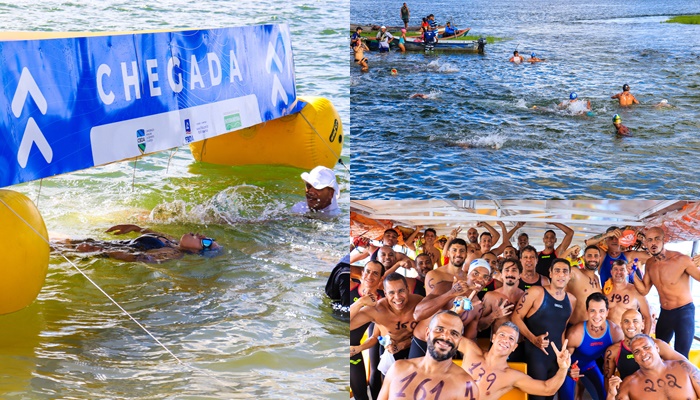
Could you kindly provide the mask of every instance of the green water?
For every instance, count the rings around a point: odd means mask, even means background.
[[[187,232],[203,232],[224,245],[224,254],[214,258],[192,256],[158,265],[76,257],[69,258],[184,362],[180,364],[103,295],[62,256],[52,254],[44,288],[29,308],[0,318],[0,398],[135,398],[152,399],[175,398],[347,398],[347,324],[334,320],[323,290],[328,273],[346,251],[349,175],[342,165],[335,168],[341,191],[340,204],[345,216],[325,222],[288,214],[288,208],[305,197],[299,168],[279,166],[225,167],[194,162],[188,148],[180,148],[171,158],[168,152],[144,157],[135,162],[123,162],[12,187],[36,201],[50,233],[59,237],[114,239],[103,231],[113,224],[134,223],[177,236]],[[131,30],[151,28],[209,27],[287,22],[292,32],[298,95],[320,95],[332,100],[346,125],[349,119],[346,19],[336,17],[348,14],[348,1],[279,3],[263,2],[224,2],[211,0],[199,2],[169,1],[152,4],[140,1],[3,3],[1,20],[6,29],[41,30]],[[314,47],[304,44],[310,34],[316,39]],[[312,16],[317,24],[310,28],[308,21]],[[347,148],[341,156],[348,163]]]

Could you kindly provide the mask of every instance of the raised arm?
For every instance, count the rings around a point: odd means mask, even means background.
[[[503,232],[503,239],[501,244],[497,248],[490,250],[497,256],[502,254],[506,247],[510,245],[510,241],[513,235],[518,229],[524,225],[524,222],[519,222],[508,232],[504,223],[498,220],[498,224],[500,225]]]
[[[368,295],[362,296],[354,303],[350,307],[350,330],[356,329],[369,322],[375,321],[376,307],[377,301],[373,293]]]
[[[647,266],[645,266],[645,273],[641,281],[635,272],[633,276],[633,283],[635,288],[642,296],[646,296],[649,292],[652,286],[650,274],[648,273]]]
[[[450,301],[456,297],[466,295],[468,291],[466,282],[458,280],[455,276],[452,285],[449,289],[445,290],[445,286],[449,285],[449,282],[441,282],[436,285],[435,291],[429,294],[416,305],[413,316],[416,321],[420,321],[429,318],[440,310]],[[441,294],[434,294],[441,292]]]
[[[486,222],[482,221],[481,221],[477,223],[477,226],[480,227],[484,228],[491,234],[492,238],[492,244],[493,244],[497,243],[501,236],[500,233],[497,232],[495,228]]]
[[[597,245],[602,241],[609,237],[611,237],[615,236],[620,237],[622,232],[618,229],[615,229],[615,230],[597,235],[590,238],[585,241],[586,246]]]
[[[685,272],[697,281],[700,281],[700,267],[699,267],[695,264],[694,260],[689,257],[682,257],[683,262],[685,267]]]
[[[462,229],[461,226],[456,227],[452,230],[448,239],[444,245],[443,248],[443,255],[449,256],[448,250],[453,240],[457,238]]]
[[[556,250],[556,255],[563,253],[570,245],[572,241],[574,233],[572,229],[567,226],[560,223],[551,224],[555,226],[566,234],[562,241],[559,245]]]
[[[412,233],[408,238],[404,239],[404,244],[405,242],[406,247],[414,251],[416,250],[415,246],[414,241],[421,233],[423,226],[416,226],[415,230]]]

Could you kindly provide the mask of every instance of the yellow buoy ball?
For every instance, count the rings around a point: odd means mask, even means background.
[[[32,201],[24,195],[13,191],[0,189],[0,241],[1,245],[0,266],[0,314],[5,314],[17,311],[31,304],[36,298],[44,283],[48,266],[50,248],[46,241],[48,236],[45,224],[38,210]]]
[[[306,103],[301,112],[273,120],[248,128],[232,132],[190,144],[190,148],[195,160],[214,164],[234,166],[260,164],[287,165],[309,170],[317,166],[334,167],[338,161],[342,149],[343,135],[342,125],[338,112],[327,98],[306,96],[298,98]]]

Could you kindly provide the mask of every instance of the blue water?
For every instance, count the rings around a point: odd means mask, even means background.
[[[113,239],[104,230],[117,223],[134,223],[178,236],[187,232],[204,232],[223,244],[225,252],[217,258],[189,257],[163,264],[124,263],[108,259],[73,258],[74,262],[188,365],[179,364],[123,314],[59,255],[52,255],[46,280],[37,300],[27,309],[0,317],[0,399],[105,398],[160,399],[184,398],[347,399],[347,346],[347,324],[334,319],[323,289],[329,272],[347,250],[349,172],[339,164],[335,169],[341,191],[342,217],[327,222],[289,215],[288,208],[305,197],[301,169],[281,166],[227,167],[196,163],[186,146],[172,155],[168,152],[141,157],[137,163],[122,162],[11,187],[35,200],[51,234],[80,238]],[[157,2],[116,0],[96,1],[0,1],[0,23],[5,30],[98,31],[125,31],[151,29],[209,28],[283,22],[290,24],[298,94],[324,96],[334,103],[344,124],[349,120],[348,66],[345,59],[349,6],[348,0],[277,2],[270,1],[166,0]],[[344,148],[341,157],[349,162],[349,148]]]
[[[475,0],[468,3],[409,1],[414,26],[420,16],[435,13],[437,22],[454,21],[460,28],[471,26],[473,34],[504,39],[486,46],[486,55],[368,53],[370,72],[363,75],[355,65],[351,65],[352,198],[419,198],[661,198],[691,197],[700,193],[694,168],[688,168],[700,161],[700,94],[700,26],[662,23],[671,15],[700,13],[700,1],[590,1],[584,2],[548,1]],[[399,5],[358,0],[351,3],[352,23],[400,25]],[[594,116],[576,116],[555,107],[573,91],[591,102]],[[622,109],[610,96],[619,92],[626,82],[642,105]],[[507,62],[515,49],[528,56],[533,51],[546,63],[517,65]],[[634,137],[616,137],[611,119],[617,112]],[[664,98],[674,107],[663,109],[653,107]],[[416,92],[430,95],[428,99],[409,99]],[[399,71],[395,77],[390,74],[391,67]]]

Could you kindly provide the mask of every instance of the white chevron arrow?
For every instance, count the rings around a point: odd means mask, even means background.
[[[26,67],[22,70],[17,89],[12,100],[11,108],[16,118],[20,116],[28,95],[31,95],[41,112],[45,115],[47,111],[47,102],[44,96],[41,92],[36,82],[27,68]]]
[[[31,148],[33,143],[36,143],[37,147],[49,164],[52,161],[53,153],[52,149],[36,123],[32,117],[30,117],[27,123],[23,137],[18,150],[17,158],[18,162],[22,168],[25,168],[27,164]]]
[[[34,101],[43,115],[47,112],[48,105],[46,100],[29,70],[25,67],[22,71],[16,91],[13,97],[11,106],[12,111],[16,118],[19,118],[29,95]],[[17,158],[18,162],[22,168],[26,168],[32,144],[36,143],[37,147],[48,163],[52,162],[53,154],[52,149],[44,135],[33,118],[29,117],[18,151]]]

